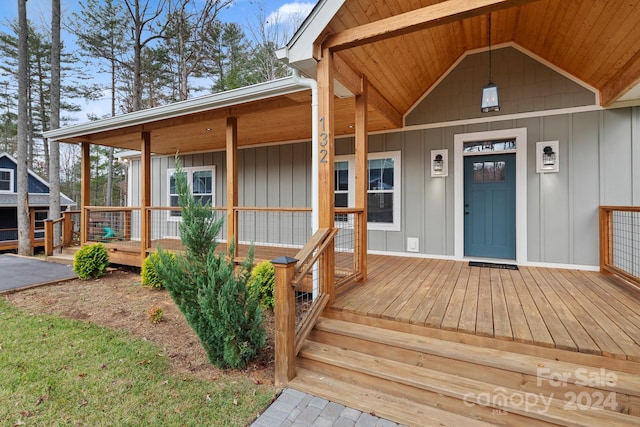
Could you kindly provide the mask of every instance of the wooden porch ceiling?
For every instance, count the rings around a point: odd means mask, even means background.
[[[401,0],[390,2],[378,0],[346,0],[319,38],[317,44],[334,49],[337,57],[351,68],[367,76],[371,85],[399,112],[405,114],[446,72],[466,52],[486,48],[488,44],[488,12],[491,13],[491,45],[515,43],[598,90],[602,106],[608,106],[617,100],[640,82],[640,32],[636,28],[640,18],[640,8],[635,2],[624,0],[541,0],[535,1]]]
[[[128,126],[103,132],[89,132],[69,138],[63,139],[64,142],[75,143],[85,142],[131,150],[141,150],[141,132],[151,132],[151,152],[158,154],[170,154],[217,150],[224,150],[226,143],[226,117],[235,116],[238,120],[238,146],[242,146],[290,141],[311,140],[311,90],[297,92],[243,104],[200,112]],[[336,99],[336,136],[353,134],[355,102],[354,98]],[[394,127],[392,123],[371,106],[369,112],[369,125],[371,130],[381,130]]]

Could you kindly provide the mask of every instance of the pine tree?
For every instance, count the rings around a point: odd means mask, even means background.
[[[212,26],[208,34],[212,52],[210,60],[210,68],[215,80],[212,90],[214,92],[220,92],[241,87],[260,82],[255,72],[252,67],[250,56],[250,45],[240,26],[235,23],[224,23],[218,22]]]
[[[176,158],[176,186],[179,196],[179,203],[182,208],[182,221],[179,226],[180,235],[185,251],[173,257],[169,252],[158,249],[158,255],[152,262],[158,276],[174,301],[198,336],[208,356],[210,362],[222,368],[244,368],[266,343],[266,333],[263,326],[263,315],[257,296],[247,290],[247,285],[253,265],[253,246],[241,267],[236,267],[233,255],[233,242],[229,243],[228,251],[216,253],[217,243],[216,237],[222,228],[224,218],[217,219],[216,214],[209,204],[203,205],[192,197],[184,171]]]

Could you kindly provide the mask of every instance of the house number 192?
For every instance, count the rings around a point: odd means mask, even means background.
[[[329,141],[328,138],[328,134],[325,130],[325,119],[326,118],[322,117],[318,120],[320,121],[321,128],[319,144],[321,148],[319,152],[319,163],[327,163],[328,150],[326,147]]]

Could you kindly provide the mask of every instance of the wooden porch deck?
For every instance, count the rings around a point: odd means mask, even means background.
[[[18,240],[2,240],[0,243],[0,250],[13,250],[18,249],[19,244]],[[32,241],[32,250],[35,248],[44,247],[45,243],[43,238],[37,238]]]
[[[616,280],[596,272],[526,267],[513,270],[469,266],[469,262],[370,255],[368,259],[368,280],[364,283],[355,283],[339,288],[332,309],[340,311],[471,335],[595,355],[624,360],[640,361],[640,293],[620,285]]]
[[[140,255],[140,242],[135,240],[114,240],[102,242],[109,252],[110,260],[113,263],[139,267],[141,266]],[[298,248],[263,246],[255,246],[254,251],[254,262],[257,263],[264,260],[272,260],[284,255],[294,257],[299,250]],[[174,251],[183,251],[184,247],[179,239],[158,239],[152,241],[147,253],[154,252],[159,247],[165,250]],[[249,245],[241,244],[238,247],[238,258],[245,258],[248,252]],[[227,251],[227,246],[225,242],[219,242],[217,247],[216,252]]]

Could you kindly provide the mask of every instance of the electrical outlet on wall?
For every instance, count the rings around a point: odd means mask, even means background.
[[[419,252],[419,239],[417,238],[407,238],[407,252]]]

